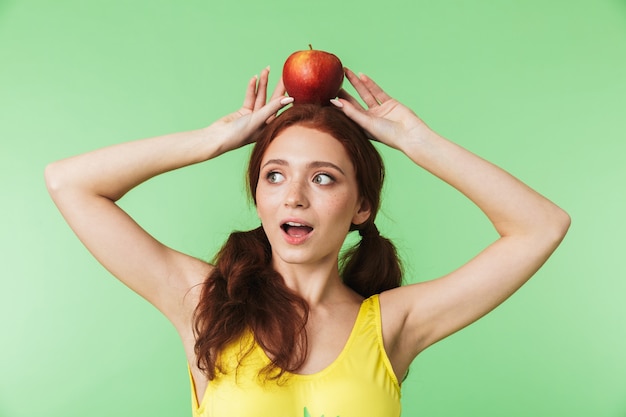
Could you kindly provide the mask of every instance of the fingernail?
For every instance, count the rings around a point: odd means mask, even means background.
[[[280,100],[280,104],[285,105],[293,102],[294,100],[294,98],[292,97],[285,97]]]
[[[339,108],[341,108],[343,107],[343,103],[337,99],[331,99],[330,102],[334,105]]]

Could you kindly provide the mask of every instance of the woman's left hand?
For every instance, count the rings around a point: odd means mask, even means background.
[[[344,113],[367,131],[372,138],[398,150],[402,150],[402,145],[413,139],[418,139],[432,132],[428,126],[410,109],[388,95],[370,78],[362,74],[358,76],[346,67],[345,74],[367,107],[367,110],[349,93],[342,89],[339,94],[340,99],[330,101],[336,106],[342,109]]]
[[[440,278],[396,288],[382,293],[380,299],[385,328],[392,345],[388,351],[393,352],[390,359],[395,369],[403,373],[420,351],[459,330],[483,316],[503,302],[532,276],[556,248],[568,229],[570,221],[569,216],[560,208],[500,168],[435,133],[411,110],[389,96],[379,86],[366,76],[358,76],[346,69],[346,75],[365,104],[365,108],[345,91],[340,92],[340,99],[331,101],[343,110],[345,114],[369,132],[373,138],[403,152],[418,165],[458,190],[472,201],[486,214],[500,237],[465,264]]]

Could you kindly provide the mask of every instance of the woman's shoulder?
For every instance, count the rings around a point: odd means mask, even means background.
[[[403,346],[406,339],[403,334],[405,328],[407,305],[408,302],[404,296],[403,286],[385,291],[377,295],[380,310],[381,320],[381,330],[384,348],[394,369],[396,374],[400,379],[406,372],[414,357],[408,353],[412,349],[407,349],[407,346]]]

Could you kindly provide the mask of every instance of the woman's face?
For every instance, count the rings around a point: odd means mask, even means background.
[[[354,167],[343,145],[329,134],[302,126],[296,125],[287,128],[274,138],[263,155],[256,192],[257,211],[272,247],[274,263],[281,262],[292,264],[313,264],[323,262],[335,262],[352,222],[359,225],[369,217],[370,212],[359,196]]]

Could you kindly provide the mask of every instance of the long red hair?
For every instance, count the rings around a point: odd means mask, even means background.
[[[199,368],[212,380],[225,370],[219,364],[219,353],[230,343],[238,339],[249,329],[255,340],[273,361],[261,372],[270,378],[279,378],[285,372],[295,372],[302,366],[307,354],[306,324],[308,316],[308,306],[305,300],[286,286],[281,275],[271,267],[271,246],[262,227],[253,230],[232,233],[215,258],[215,268],[205,282],[194,316],[195,348]],[[362,238],[358,243],[343,254],[340,262],[342,277],[345,284],[365,298],[400,285],[402,278],[402,270],[395,248],[391,242],[379,234],[374,222],[379,206],[384,177],[384,165],[381,157],[362,129],[339,110],[331,106],[297,105],[288,109],[266,126],[253,148],[248,167],[248,186],[252,199],[256,204],[256,192],[262,158],[271,141],[288,126],[301,125],[327,133],[342,143],[354,165],[360,194],[371,208],[370,219],[358,226],[352,225],[351,230],[358,230]]]

